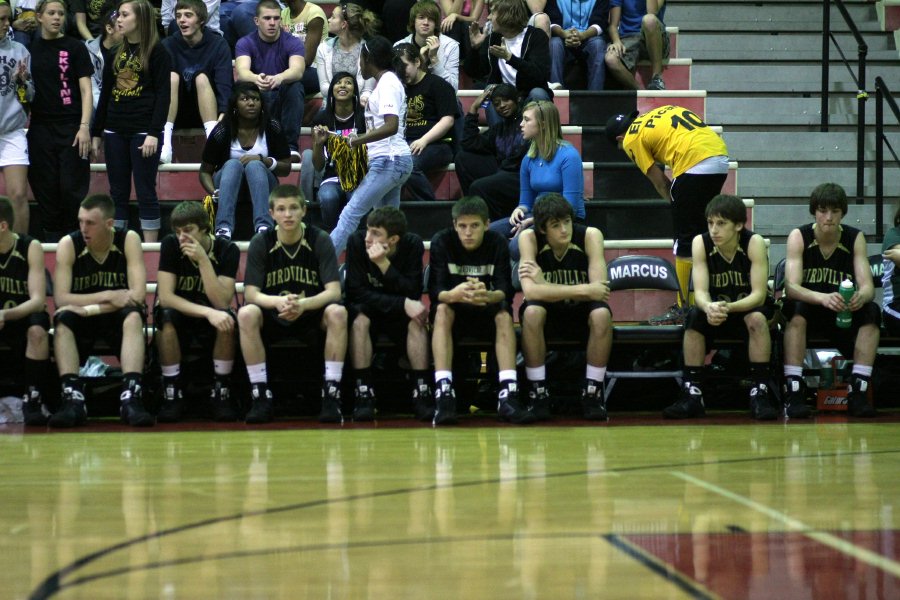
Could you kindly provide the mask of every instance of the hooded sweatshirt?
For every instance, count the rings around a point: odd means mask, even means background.
[[[233,80],[233,72],[231,52],[224,38],[205,27],[201,41],[194,47],[189,46],[179,31],[163,39],[161,43],[168,51],[171,57],[171,71],[179,74],[189,89],[194,89],[194,77],[202,72],[208,76],[215,89],[217,109],[221,115],[225,112],[231,92]]]

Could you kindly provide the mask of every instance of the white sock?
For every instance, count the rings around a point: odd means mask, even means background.
[[[452,382],[453,378],[452,371],[446,370],[436,370],[434,375],[435,377],[435,382],[437,383],[444,379],[446,379]]]
[[[793,377],[802,378],[803,374],[802,366],[796,366],[784,365],[784,375],[787,377]]]
[[[601,382],[605,381],[605,376],[607,368],[605,367],[595,367],[587,364],[586,369],[586,378],[594,381]]]
[[[538,367],[526,367],[526,376],[528,380],[533,382],[544,381],[546,378],[546,369],[545,365],[542,365]]]
[[[267,383],[267,373],[266,362],[252,365],[246,365],[250,383]]]
[[[498,376],[498,381],[502,382],[507,381],[517,381],[517,371],[514,369],[510,369],[508,370],[500,370]]]
[[[175,377],[179,376],[180,372],[180,364],[176,364],[172,365],[161,365],[161,374],[165,377]]]
[[[218,121],[208,121],[203,123],[203,127],[207,138],[209,137],[212,131],[218,123]]]
[[[234,360],[214,360],[214,371],[216,375],[230,375],[233,369]]]
[[[164,126],[163,135],[163,145],[171,147],[172,145],[172,138],[174,127],[174,123],[170,122],[166,122]]]
[[[328,381],[341,382],[344,363],[343,361],[325,361],[325,380]]]
[[[863,377],[870,378],[872,374],[873,368],[872,366],[858,365],[855,364],[852,368],[852,374],[858,375]]]

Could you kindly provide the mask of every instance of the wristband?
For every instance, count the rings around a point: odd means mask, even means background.
[[[100,314],[100,304],[90,304],[92,305],[87,305],[83,307],[85,312],[85,316],[94,316]]]
[[[270,158],[272,162],[270,166],[267,166],[269,170],[274,172],[277,167],[277,160],[273,157],[267,157]]]

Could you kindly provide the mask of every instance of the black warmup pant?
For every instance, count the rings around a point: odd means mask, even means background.
[[[479,196],[487,203],[491,221],[509,217],[510,213],[519,205],[520,176],[518,172],[499,170],[496,158],[492,156],[474,153],[463,150],[457,153],[454,161],[458,180],[462,191],[464,195]]]

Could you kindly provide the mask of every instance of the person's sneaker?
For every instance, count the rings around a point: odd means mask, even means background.
[[[257,227],[256,226],[255,232],[258,233],[262,233],[269,230],[269,227],[266,225],[261,225]]]
[[[180,387],[174,384],[169,384],[164,386],[164,397],[162,405],[157,415],[157,421],[164,423],[173,423],[178,422],[181,418],[183,410],[183,393]]]
[[[420,421],[430,421],[434,418],[435,408],[435,403],[431,387],[426,382],[422,382],[414,386],[412,397],[412,403],[416,419]]]
[[[290,152],[291,158],[291,162],[294,163],[301,163],[302,161],[302,157],[301,153],[297,150],[291,150]]]
[[[604,383],[589,379],[586,379],[582,389],[581,401],[582,405],[583,415],[586,420],[608,420],[608,414],[606,406],[605,391],[605,387]]]
[[[500,418],[508,422],[515,424],[525,424],[532,423],[536,420],[534,414],[529,410],[520,405],[518,395],[518,386],[516,381],[500,382],[500,390],[498,393],[498,406],[497,411]]]
[[[853,376],[848,387],[847,406],[848,414],[854,417],[867,418],[872,418],[877,416],[877,412],[874,407],[869,404],[867,397],[868,382]]]
[[[799,419],[811,417],[811,409],[806,405],[805,392],[805,386],[799,378],[793,377],[789,377],[786,384],[784,392],[784,413],[785,417]]]
[[[142,392],[140,384],[124,389],[120,395],[120,420],[134,427],[149,427],[154,425],[156,419],[143,407],[142,398]]]
[[[70,428],[86,424],[87,413],[85,403],[85,398],[82,391],[69,387],[63,389],[60,409],[51,416],[49,420],[50,427],[59,428]]]
[[[699,387],[693,385],[689,382],[685,382],[681,391],[681,395],[678,401],[664,409],[663,416],[669,419],[684,419],[705,416],[705,407],[702,392]]]
[[[528,394],[528,400],[529,408],[536,420],[540,421],[549,420],[551,417],[550,403],[551,405],[549,390],[545,382],[532,382]]]
[[[771,399],[771,393],[768,387],[764,384],[760,383],[752,388],[750,392],[750,410],[752,418],[759,420],[775,420],[778,416],[778,411],[772,406]]]
[[[376,397],[370,385],[358,385],[355,391],[355,404],[353,414],[353,420],[357,422],[366,422],[375,420],[375,407]]]
[[[434,401],[435,409],[432,422],[433,426],[454,424],[457,422],[456,405],[456,398],[452,383],[449,379],[441,379],[436,385],[434,392]]]
[[[661,74],[653,75],[650,81],[645,88],[648,90],[653,90],[662,91],[666,89],[664,81]]]
[[[322,408],[317,420],[322,423],[343,423],[343,417],[341,411],[341,396],[340,383],[333,381],[325,381],[322,390]]]
[[[50,417],[50,413],[42,402],[42,398],[40,392],[35,389],[27,391],[24,396],[22,405],[25,424],[29,426],[42,426],[46,425]]]
[[[251,384],[251,407],[245,418],[246,424],[258,424],[267,423],[271,421],[273,417],[274,403],[273,395],[266,384],[259,383]]]
[[[215,237],[222,240],[226,241],[230,241],[232,238],[232,231],[227,228],[218,228],[215,232]]]
[[[685,311],[675,303],[667,309],[667,311],[659,315],[654,316],[648,319],[648,324],[657,326],[666,325],[681,325],[684,323]]]
[[[558,90],[563,88],[564,84],[560,82],[548,82],[548,86],[550,90]]]
[[[210,392],[210,399],[212,407],[214,421],[221,422],[232,422],[238,420],[238,414],[232,401],[230,388],[217,380]]]

